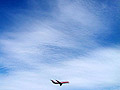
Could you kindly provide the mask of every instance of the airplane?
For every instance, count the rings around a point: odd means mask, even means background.
[[[57,80],[56,79],[56,83],[53,79],[52,81],[51,79],[52,83],[56,84],[60,84],[58,85],[62,86],[62,84],[70,83],[68,81],[62,82],[61,82]]]

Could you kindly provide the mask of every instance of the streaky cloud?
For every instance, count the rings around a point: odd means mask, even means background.
[[[33,3],[33,9],[20,10],[20,12],[15,14],[10,12],[10,14],[14,22],[14,25],[10,27],[5,27],[8,29],[7,32],[2,33],[0,37],[0,53],[1,57],[0,58],[0,62],[5,68],[9,68],[11,70],[7,73],[7,76],[1,76],[0,88],[3,90],[27,90],[25,89],[32,90],[41,90],[39,89],[48,90],[55,90],[63,90],[70,89],[72,90],[76,88],[80,90],[86,89],[90,89],[92,90],[96,89],[98,90],[108,88],[112,90],[111,87],[119,86],[120,82],[119,78],[120,78],[119,74],[120,63],[119,59],[120,57],[119,52],[120,54],[120,48],[115,46],[109,47],[102,47],[101,43],[98,42],[100,36],[108,36],[111,32],[110,26],[111,24],[110,22],[106,22],[107,18],[102,17],[104,13],[102,8],[99,12],[94,6],[95,2],[93,1],[89,1],[89,4],[86,5],[86,1],[79,1],[75,0],[67,1],[62,0],[60,1],[56,1],[55,6],[52,11],[46,12],[43,10],[39,9],[38,0],[34,1],[32,0],[28,3],[32,5]],[[69,80],[70,84],[62,87],[54,86],[50,83],[49,79]],[[91,10],[95,8],[95,12]],[[34,9],[37,7],[37,10]],[[35,15],[32,14],[35,13]]]

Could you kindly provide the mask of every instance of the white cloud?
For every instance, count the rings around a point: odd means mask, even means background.
[[[36,19],[36,17],[31,17],[26,15],[21,15],[22,19],[22,23],[19,23],[20,20],[18,16],[14,15],[17,19],[16,22],[18,24],[10,28],[14,30],[14,32],[5,32],[5,34],[2,34],[0,41],[1,48],[3,55],[0,61],[5,67],[12,69],[9,73],[7,77],[2,76],[2,81],[0,87],[3,90],[27,90],[25,89],[32,90],[38,90],[42,89],[47,90],[54,90],[58,89],[60,90],[66,88],[99,88],[113,86],[120,84],[119,79],[119,72],[120,64],[119,60],[120,54],[119,56],[120,51],[118,47],[114,49],[115,48],[102,48],[98,46],[100,46],[96,41],[96,37],[102,33],[100,32],[105,32],[109,28],[103,24],[104,20],[100,18],[102,17],[97,16],[82,5],[76,2],[60,1],[57,8],[54,12],[50,13],[54,18],[46,20],[41,20],[41,17]],[[69,53],[65,54],[63,53],[67,47],[67,49],[77,50],[80,52],[85,52],[89,51],[86,55],[82,56],[76,55],[78,56],[71,59],[70,57],[64,58],[65,56],[69,56]],[[70,84],[60,88],[57,86],[53,86],[49,79],[69,80]],[[63,49],[61,52],[53,51],[57,48]],[[56,63],[53,59],[61,60]],[[51,63],[47,63],[47,59],[51,60]],[[54,46],[54,50],[49,47]],[[91,48],[94,49],[90,52]],[[93,6],[88,6],[91,7]]]
[[[12,28],[15,32],[11,33],[9,33],[2,35],[3,37],[4,38],[0,40],[1,41],[2,49],[4,53],[18,61],[26,63],[30,63],[34,61],[35,63],[35,60],[38,56],[40,61],[47,56],[49,57],[50,53],[51,55],[51,50],[45,46],[50,46],[50,45],[59,47],[64,48],[80,49],[82,52],[83,50],[86,51],[90,49],[88,48],[94,48],[99,46],[99,44],[95,42],[96,35],[94,34],[100,34],[98,33],[103,31],[99,30],[104,26],[100,20],[99,22],[99,17],[97,17],[92,13],[85,8],[80,4],[80,6],[76,1],[75,3],[67,2],[65,2],[63,1],[58,3],[58,11],[60,14],[52,20],[48,19],[49,20],[42,21],[41,18],[37,18],[37,20],[34,18],[29,16],[21,15],[22,20],[20,20],[19,14],[18,16],[13,15],[18,19],[16,19],[17,25],[16,25],[13,27]],[[53,17],[57,15],[55,14],[57,12],[55,10]],[[24,23],[20,23],[17,21],[21,21]],[[94,25],[90,22],[94,21]],[[15,31],[20,31],[18,32]],[[97,25],[97,29],[96,27]],[[5,35],[5,39],[4,37]]]
[[[28,89],[32,90],[35,89],[37,90],[42,89],[47,90],[49,86],[49,90],[56,90],[56,88],[60,89],[61,90],[56,84],[54,87],[50,81],[50,79],[67,80],[71,81],[69,85],[64,85],[62,88],[62,89],[67,88],[84,88],[88,89],[88,88],[92,89],[96,89],[109,87],[114,86],[119,86],[120,82],[119,81],[120,75],[119,77],[120,71],[119,73],[120,64],[119,57],[120,57],[119,53],[120,51],[117,47],[117,49],[111,48],[107,49],[99,48],[101,49],[92,52],[87,56],[78,58],[73,60],[65,61],[61,63],[55,65],[45,64],[46,63],[38,65],[40,66],[36,66],[35,65],[36,69],[24,71],[18,70],[3,79],[2,80],[1,85],[0,87],[6,90],[8,90],[11,88],[12,90],[16,89],[15,90],[23,89],[22,90]]]
[[[49,90],[56,90],[54,86],[52,86],[49,82],[51,81],[45,81],[48,80],[44,78],[47,78],[44,76],[47,76],[39,72],[29,71],[16,71],[16,72],[9,75],[9,76],[2,79],[1,86],[0,85],[1,90],[22,90],[20,89],[24,90],[28,89],[26,90],[42,90],[40,89],[48,90],[49,87]]]

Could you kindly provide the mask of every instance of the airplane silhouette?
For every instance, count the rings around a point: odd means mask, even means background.
[[[68,81],[62,82],[61,82],[57,80],[56,79],[56,83],[53,79],[52,81],[51,79],[52,83],[56,84],[60,84],[58,85],[62,86],[62,84],[70,83]]]

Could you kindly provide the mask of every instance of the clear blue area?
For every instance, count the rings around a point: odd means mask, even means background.
[[[0,66],[0,75],[3,75],[8,73],[9,71],[9,69],[4,67]]]
[[[15,24],[14,21],[14,19],[11,14],[19,14],[28,15],[33,17],[40,17],[44,19],[50,16],[49,15],[49,14],[40,13],[42,12],[40,11],[47,13],[52,11],[52,10],[55,6],[56,1],[54,0],[53,0],[49,2],[49,0],[37,0],[38,2],[39,3],[34,3],[34,0],[33,1],[33,3],[32,0],[28,1],[30,0],[26,1],[28,0],[0,0],[0,33],[8,31],[12,31],[8,28]],[[30,12],[30,11],[34,9],[34,10],[38,10],[37,15],[36,12]],[[31,2],[32,3],[34,4],[32,6]],[[27,12],[28,9],[29,12]],[[38,8],[37,6],[38,4]],[[38,15],[39,12],[39,16]],[[27,21],[27,18],[26,19]]]

